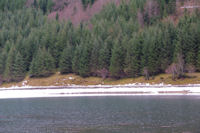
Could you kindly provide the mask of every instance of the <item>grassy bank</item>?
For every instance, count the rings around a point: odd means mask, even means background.
[[[144,77],[133,78],[129,78],[121,79],[117,80],[108,78],[109,79],[102,80],[102,78],[94,77],[83,78],[79,76],[72,74],[62,75],[58,73],[55,74],[49,77],[43,78],[32,78],[26,77],[22,82],[16,83],[4,83],[1,87],[21,86],[27,85],[32,86],[66,86],[74,84],[75,85],[100,85],[98,84],[107,85],[120,85],[136,83],[143,83],[158,84],[162,83],[167,84],[177,85],[196,84],[200,84],[200,73],[193,73],[187,74],[188,76],[188,78],[182,79],[172,80],[171,75],[167,74],[163,74],[156,76],[148,81],[144,80]]]

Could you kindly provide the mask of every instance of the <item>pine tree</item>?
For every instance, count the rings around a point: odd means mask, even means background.
[[[99,57],[101,54],[100,53],[100,49],[102,46],[99,40],[97,39],[95,39],[93,43],[93,46],[91,54],[91,58],[90,62],[91,70],[93,74],[97,74],[96,73],[99,68]]]
[[[127,50],[126,61],[126,72],[127,76],[132,77],[136,77],[140,75],[141,73],[141,56],[142,52],[141,49],[142,51],[141,47],[142,49],[140,42],[142,40],[138,39],[140,38],[134,37],[134,39],[130,41],[130,44]]]
[[[59,18],[59,15],[57,11],[56,15],[56,19],[58,22]]]
[[[51,12],[52,8],[54,5],[53,1],[51,0],[47,0],[47,10]]]
[[[160,54],[161,52],[161,68],[162,72],[166,72],[165,71],[169,65],[173,62],[173,56],[175,47],[174,43],[176,36],[176,30],[174,26],[170,23],[171,24],[163,25],[161,27],[162,32],[160,36],[161,49]]]
[[[122,45],[119,41],[116,41],[112,50],[111,64],[109,69],[110,71],[111,76],[115,78],[119,78],[123,77],[124,73],[123,68],[124,70],[124,53]]]
[[[109,69],[111,56],[111,51],[108,46],[107,41],[101,49],[100,48],[100,52],[99,61],[100,69],[107,69],[108,70]]]
[[[59,64],[59,67],[61,74],[71,73],[72,71],[72,59],[73,55],[71,46],[68,46],[63,50]]]
[[[13,72],[14,80],[17,81],[22,81],[20,80],[24,79],[26,72],[26,68],[23,66],[25,65],[24,60],[20,53],[19,52],[16,54],[15,61],[13,67]]]
[[[13,45],[10,50],[8,54],[8,56],[6,61],[6,65],[5,69],[4,76],[6,80],[6,81],[11,82],[9,81],[13,81],[14,77],[14,72],[13,74],[14,70],[15,58],[16,54],[16,50],[14,46],[15,45]]]
[[[85,77],[90,76],[90,61],[91,57],[90,59],[91,53],[91,49],[89,45],[88,44],[84,46],[83,44],[83,47],[81,49],[81,56],[79,60],[79,72],[80,76]]]
[[[41,77],[48,76],[54,73],[55,65],[54,60],[50,53],[44,48],[40,49],[39,49],[36,56],[34,58],[31,64],[30,69],[30,76],[33,77]]]
[[[33,4],[34,8],[38,8],[38,5],[37,0],[34,0]]]
[[[81,56],[81,52],[80,48],[81,50],[80,46],[77,46],[75,49],[74,55],[72,61],[72,69],[74,73],[79,74],[79,67],[80,69],[79,61]]]
[[[1,52],[0,57],[0,75],[4,75],[3,74],[5,70],[5,66],[7,57],[7,52],[5,50]]]

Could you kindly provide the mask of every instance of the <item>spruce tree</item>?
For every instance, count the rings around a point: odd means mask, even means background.
[[[80,67],[79,62],[81,55],[81,50],[80,46],[77,46],[75,49],[74,55],[72,61],[72,69],[74,73],[79,74],[79,67],[80,69],[79,65]]]
[[[14,46],[15,45],[13,45],[10,50],[8,54],[7,60],[6,61],[6,65],[5,69],[4,76],[6,80],[6,81],[11,82],[9,81],[13,81],[14,75],[13,71],[14,72],[15,57],[16,55],[16,50]]]
[[[37,0],[34,0],[33,4],[34,8],[38,8],[38,5]]]
[[[140,38],[134,37],[135,38],[131,40],[130,43],[130,44],[127,50],[126,61],[126,72],[127,76],[131,77],[135,77],[140,75],[141,73],[141,56],[142,52],[141,54],[142,51],[140,41],[142,41],[138,39]]]
[[[89,44],[85,45],[86,46],[82,45],[84,46],[81,48],[81,56],[79,60],[79,72],[80,76],[85,77],[90,76],[90,62],[91,56],[90,58],[91,54],[91,49],[89,45]]]
[[[161,49],[160,54],[161,52],[161,68],[162,72],[166,72],[165,71],[169,65],[173,62],[173,56],[175,47],[174,43],[176,36],[176,30],[174,26],[170,23],[169,24],[163,25],[161,27],[162,32],[160,36]]]
[[[93,74],[97,74],[96,73],[99,68],[99,56],[101,55],[100,52],[100,48],[103,46],[99,43],[101,42],[97,39],[95,39],[93,43],[93,46],[91,54],[91,58],[90,62],[91,70]]]
[[[0,75],[2,76],[5,70],[5,66],[7,57],[7,52],[5,50],[1,52],[0,57]]]
[[[20,81],[24,79],[26,72],[26,68],[23,66],[25,65],[24,60],[20,53],[18,52],[16,55],[13,67],[13,72],[14,80],[16,81]]]
[[[150,74],[151,75],[155,75],[161,72],[160,67],[161,69],[161,55],[162,55],[161,51],[162,43],[161,44],[162,37],[159,35],[161,35],[161,31],[157,28],[159,27],[155,27],[155,28],[149,30],[147,34],[148,34],[148,38],[147,42],[149,46],[148,51],[148,62],[147,64],[148,70]]]
[[[30,76],[33,77],[43,77],[48,76],[54,73],[55,67],[55,63],[53,58],[49,52],[44,48],[40,49],[39,49],[36,56],[34,57],[30,67]]]
[[[59,66],[59,67],[61,74],[71,73],[72,71],[72,59],[73,55],[71,46],[67,46],[63,51],[60,59]]]
[[[99,60],[100,69],[107,69],[108,70],[110,65],[111,53],[110,49],[109,48],[107,43],[105,43],[103,47],[100,49],[100,53]]]
[[[124,73],[123,68],[124,70],[124,53],[122,45],[119,41],[116,41],[112,50],[112,54],[110,68],[109,68],[111,76],[115,78],[119,78],[123,77]]]

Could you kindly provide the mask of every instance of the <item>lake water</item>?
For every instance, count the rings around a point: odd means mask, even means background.
[[[200,133],[200,96],[134,96],[124,97],[81,97],[59,98],[19,99],[10,99],[0,100],[0,133]]]

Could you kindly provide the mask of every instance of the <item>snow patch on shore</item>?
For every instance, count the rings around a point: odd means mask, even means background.
[[[108,85],[101,85],[85,86],[81,86],[73,85],[60,87],[52,86],[47,87],[41,86],[36,87],[30,86],[24,86],[22,87],[14,86],[10,88],[0,88],[0,99],[17,98],[29,98],[50,97],[62,97],[83,96],[118,96],[143,95],[200,95],[200,85],[192,85],[180,86],[166,85],[160,84],[156,85],[144,84],[128,84],[126,85],[114,85],[116,86]]]

